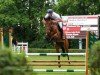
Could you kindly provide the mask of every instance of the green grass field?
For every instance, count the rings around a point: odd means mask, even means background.
[[[78,69],[85,69],[85,66],[61,66],[60,68],[57,66],[32,66],[34,70],[35,69],[67,69],[65,70],[69,69],[73,69],[71,70]],[[37,75],[85,75],[85,72],[37,72],[36,71]],[[31,56],[27,57],[29,61],[36,60],[57,60],[57,56]],[[70,56],[70,60],[85,60],[84,56]],[[61,60],[67,60],[67,57],[62,57],[61,55]],[[69,63],[67,62],[61,62],[64,63]],[[40,62],[44,64],[46,63]],[[58,62],[53,62],[56,63]],[[51,63],[52,63],[52,62],[51,61]]]

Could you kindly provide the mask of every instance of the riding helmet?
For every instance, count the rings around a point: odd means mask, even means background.
[[[53,13],[53,10],[52,9],[48,9],[47,12],[48,13]]]

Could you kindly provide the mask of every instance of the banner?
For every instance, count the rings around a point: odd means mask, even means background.
[[[79,39],[80,38],[85,39],[86,35],[86,31],[91,31],[95,33],[98,38],[99,36],[99,28],[98,30],[99,26],[98,24],[99,18],[97,15],[82,15],[80,16],[62,16],[63,21],[64,19],[63,25],[63,29],[64,33],[68,39]]]

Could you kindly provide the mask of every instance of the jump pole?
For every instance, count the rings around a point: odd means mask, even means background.
[[[64,55],[75,56],[75,55],[78,56],[85,56],[87,54],[85,53],[26,53],[26,55],[39,56],[50,56],[48,55],[53,56]]]
[[[85,70],[83,69],[73,69],[75,70],[67,69],[33,69],[34,72],[85,72]]]
[[[48,63],[50,64],[43,64],[45,63],[41,64],[30,64],[30,63],[26,65],[31,66],[85,66],[85,64],[78,64],[80,63],[76,64],[54,64]]]
[[[35,63],[40,62],[81,62],[81,63],[86,61],[80,60],[64,60],[66,61],[62,60],[34,60],[32,61],[27,61],[30,62],[37,62]]]

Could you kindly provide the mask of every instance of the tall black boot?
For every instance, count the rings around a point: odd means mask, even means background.
[[[60,30],[61,34],[61,38],[63,39],[63,29],[61,28]]]
[[[59,25],[58,23],[58,29],[60,32],[62,40],[63,38],[63,30]]]

